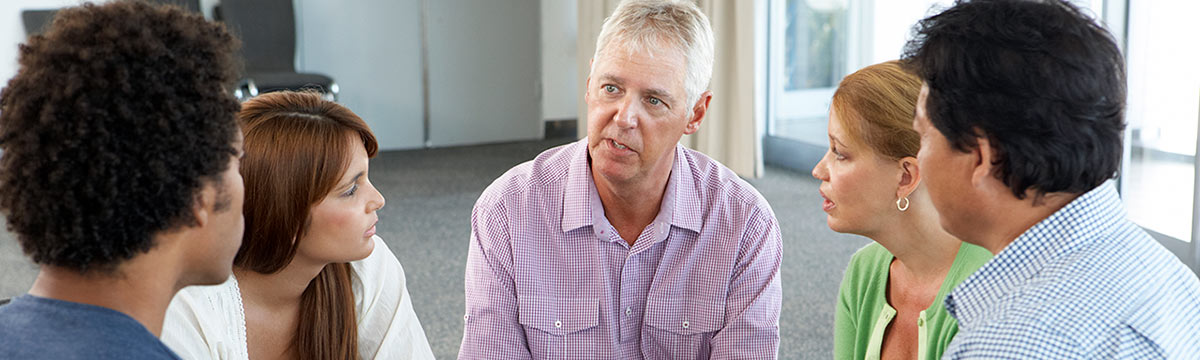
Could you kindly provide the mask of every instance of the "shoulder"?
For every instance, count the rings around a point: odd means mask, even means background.
[[[946,276],[953,279],[955,284],[960,283],[967,277],[974,273],[985,264],[992,259],[993,254],[985,248],[964,242],[960,246],[950,273]]]
[[[207,322],[218,321],[217,317],[206,315],[222,315],[221,318],[230,311],[241,311],[240,297],[235,294],[239,292],[235,277],[231,276],[228,280],[218,285],[202,286],[189,286],[182,289],[177,293],[169,304],[167,316],[165,322],[170,323],[180,321],[192,322],[203,321]],[[180,314],[195,314],[195,317],[191,316],[180,318]]]
[[[403,268],[398,259],[381,237],[377,235],[371,237],[375,245],[370,255],[364,259],[350,262],[353,278],[356,282],[354,287],[356,292],[367,291],[380,286],[393,287],[403,287],[405,282],[405,276]]]
[[[561,189],[563,182],[566,178],[572,162],[577,160],[581,153],[586,153],[586,142],[580,141],[562,145],[546,150],[533,159],[513,167],[492,182],[483,192],[475,204],[475,211],[485,211],[523,194],[534,192],[543,192],[557,188]]]
[[[212,351],[219,344],[232,347],[228,351],[244,350],[244,310],[242,306],[235,279],[232,275],[225,283],[211,286],[189,286],[178,292],[171,302],[166,312],[160,337],[163,343],[182,356],[190,358],[216,356]]]
[[[858,266],[875,267],[882,263],[886,263],[890,264],[891,259],[893,255],[885,248],[879,244],[872,241],[858,250],[852,255],[849,266],[853,267]]]
[[[858,250],[852,255],[846,268],[842,286],[845,287],[855,288],[861,285],[870,283],[869,279],[881,276],[886,273],[890,265],[893,255],[882,246],[875,242],[871,242]]]
[[[159,359],[174,359],[174,354],[143,326],[131,317],[111,309],[89,305],[25,295],[0,308],[0,359],[42,359],[65,358],[110,359],[136,358]]]
[[[681,146],[684,163],[690,168],[692,182],[697,185],[702,197],[706,199],[741,208],[764,210],[774,217],[766,200],[754,187],[731,170],[719,162],[698,151]]]
[[[1031,287],[1056,295],[1062,299],[1069,299],[1083,303],[1110,303],[1100,306],[1080,307],[1079,311],[1113,311],[1133,303],[1151,304],[1197,297],[1200,286],[1196,277],[1181,261],[1150,236],[1139,229],[1132,229],[1128,232],[1102,234],[1086,245],[1052,261],[1031,283]],[[1180,290],[1179,298],[1171,296],[1172,291],[1161,291],[1164,289]]]
[[[1059,358],[1068,359],[1085,358],[1077,341],[1056,327],[1040,323],[1006,319],[970,329],[961,329],[943,355],[947,358],[957,359],[974,358]]]

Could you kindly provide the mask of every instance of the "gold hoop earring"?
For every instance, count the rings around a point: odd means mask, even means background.
[[[897,207],[899,211],[903,212],[907,210],[910,204],[910,200],[906,197],[902,197],[902,198],[897,200],[896,203]],[[903,205],[901,205],[901,202],[903,202]]]

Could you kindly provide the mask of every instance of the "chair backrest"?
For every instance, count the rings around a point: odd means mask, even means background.
[[[21,15],[25,31],[27,36],[37,35],[43,33],[52,21],[57,9],[44,9],[42,10],[23,10]]]
[[[178,6],[183,9],[193,12],[200,12],[200,0],[151,0],[150,2],[159,4],[168,5],[174,5]]]
[[[242,42],[241,50],[245,61],[246,73],[265,72],[294,72],[296,38],[295,18],[292,0],[223,0],[220,5],[220,17]]]
[[[30,36],[43,33],[52,21],[57,9],[42,9],[40,10],[26,10],[22,11],[22,19],[26,36]],[[200,0],[152,0],[153,3],[168,5],[175,5],[192,12],[200,12]]]

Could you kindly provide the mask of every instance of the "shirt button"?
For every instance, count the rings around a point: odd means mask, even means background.
[[[469,321],[469,314],[465,314],[467,315],[464,315],[464,322]]]
[[[631,315],[631,307],[627,307],[625,311],[626,316]]]
[[[554,326],[557,328],[561,328],[562,326],[562,322],[560,321],[555,321]]]
[[[923,327],[925,323],[924,320],[925,319],[918,319],[918,321],[917,323],[919,327]]]
[[[686,321],[686,320],[682,322],[682,328],[684,329],[688,329],[689,327],[689,321]]]

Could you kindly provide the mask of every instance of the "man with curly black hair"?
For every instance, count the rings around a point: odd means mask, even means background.
[[[1200,355],[1200,281],[1183,263],[1128,218],[1112,180],[1120,169],[1126,93],[1123,57],[1111,34],[1079,9],[1064,0],[959,0],[952,8],[920,21],[903,59],[925,83],[918,97],[913,128],[922,136],[918,160],[931,202],[939,211],[943,228],[964,241],[989,249],[996,256],[947,295],[944,306],[959,322],[959,332],[943,354],[946,359],[1086,359],[1195,358]]]
[[[63,358],[116,359],[172,359],[179,358],[158,340],[166,308],[177,290],[189,285],[221,283],[227,279],[242,236],[242,181],[238,172],[241,134],[234,116],[240,106],[227,90],[235,78],[234,55],[236,41],[223,27],[173,7],[159,7],[140,2],[118,1],[101,5],[88,4],[59,11],[49,30],[21,45],[18,73],[0,94],[0,211],[26,254],[41,268],[31,290],[0,309],[0,359]]]

